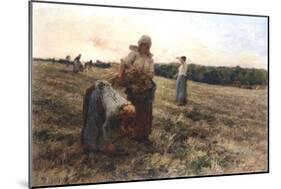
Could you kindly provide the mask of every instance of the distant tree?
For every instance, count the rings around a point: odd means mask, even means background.
[[[221,77],[218,70],[214,69],[211,70],[204,74],[203,82],[211,84],[220,84],[221,80]]]
[[[194,81],[207,83],[211,84],[228,85],[242,86],[259,85],[265,85],[268,83],[267,78],[268,78],[267,71],[262,69],[257,69],[241,68],[240,66],[232,67],[219,67],[205,66],[193,64],[189,64],[187,74],[189,75],[189,79]],[[155,64],[155,74],[161,76],[168,78],[174,78],[174,76],[178,71],[179,64],[172,63],[170,64]]]

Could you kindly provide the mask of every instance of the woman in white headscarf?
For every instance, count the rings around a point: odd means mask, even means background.
[[[150,81],[150,86],[147,95],[139,94],[136,92],[132,92],[131,88],[125,84],[128,101],[129,99],[135,107],[136,111],[136,116],[135,131],[134,138],[140,141],[148,142],[148,137],[151,132],[152,122],[152,105],[154,97],[154,93],[156,88],[155,84],[152,80],[154,75],[154,68],[152,56],[154,56],[149,52],[152,44],[151,39],[148,35],[143,35],[138,41],[138,46],[131,45],[130,48],[131,51],[126,58],[121,59],[121,62],[119,72],[119,77],[121,81],[128,80],[138,80],[136,81],[146,80],[142,82]],[[132,73],[141,73],[143,77],[136,76],[135,78],[131,76],[129,78],[128,73],[133,70],[138,71]],[[145,96],[148,98],[141,98]]]

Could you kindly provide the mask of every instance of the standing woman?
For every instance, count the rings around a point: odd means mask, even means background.
[[[187,102],[187,73],[188,65],[186,63],[186,57],[184,56],[182,56],[178,59],[180,59],[180,64],[181,64],[178,69],[178,71],[176,83],[176,102],[178,106],[181,106],[186,104]]]
[[[126,89],[127,99],[132,102],[135,107],[136,111],[135,130],[133,137],[137,140],[145,143],[149,141],[148,137],[151,132],[152,122],[152,107],[154,96],[155,88],[156,88],[155,84],[152,80],[154,75],[154,68],[152,56],[154,56],[149,52],[152,44],[151,39],[148,35],[143,35],[138,41],[138,46],[131,45],[130,48],[131,52],[123,59],[121,61],[119,72],[119,80],[124,81],[124,85]],[[150,87],[148,87],[145,93],[139,91],[143,90],[133,90],[134,83],[150,83]],[[140,87],[146,88],[145,84]]]

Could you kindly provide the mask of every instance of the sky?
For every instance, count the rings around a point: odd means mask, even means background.
[[[267,19],[264,17],[254,17],[183,12],[160,11],[116,8],[54,4],[33,3],[33,57],[50,58],[63,58],[69,55],[74,59],[80,52],[82,55],[82,61],[94,60],[111,61],[118,61],[129,53],[129,45],[136,45],[139,38],[143,35],[149,35],[152,40],[152,44],[151,51],[153,55],[154,62],[167,63],[176,61],[176,57],[185,55],[190,63],[213,66],[236,66],[267,69],[267,48],[268,42]]]

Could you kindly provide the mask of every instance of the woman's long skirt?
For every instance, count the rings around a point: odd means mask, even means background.
[[[141,98],[136,98],[134,94],[128,93],[127,94],[127,99],[132,102],[132,103],[135,107],[136,113],[135,123],[134,134],[134,138],[138,140],[144,140],[142,141],[148,140],[148,138],[151,133],[153,116],[152,117],[153,110],[154,92],[155,94],[156,86],[154,82],[153,81],[153,85],[146,98],[140,99]]]
[[[177,78],[176,85],[176,102],[182,104],[186,104],[187,100],[187,77],[183,75],[179,75]]]
[[[131,100],[132,104],[135,106],[136,112],[135,126],[134,133],[134,138],[140,140],[147,140],[151,132],[152,122],[152,102],[148,101],[144,102],[145,101]]]

